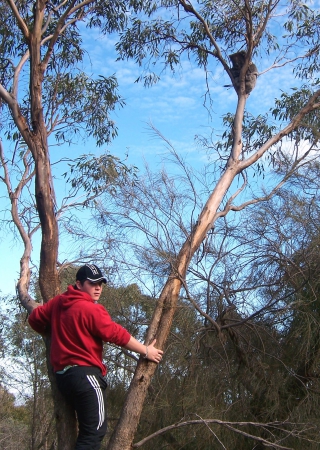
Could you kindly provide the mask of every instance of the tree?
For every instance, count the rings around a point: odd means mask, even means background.
[[[168,337],[181,287],[185,285],[188,267],[193,257],[219,217],[224,217],[231,211],[238,211],[249,205],[268,198],[296,171],[301,167],[312,152],[317,149],[319,136],[317,129],[319,118],[319,82],[316,74],[319,67],[318,54],[319,14],[305,5],[290,3],[283,17],[282,30],[286,36],[276,36],[271,33],[273,22],[281,6],[278,1],[256,2],[200,2],[196,4],[182,0],[155,4],[156,19],[148,21],[140,17],[133,19],[132,26],[123,35],[118,47],[121,58],[133,58],[142,65],[146,61],[147,70],[157,60],[161,58],[167,66],[174,69],[184,54],[196,61],[208,75],[212,61],[219,63],[227,73],[237,94],[235,113],[225,115],[226,130],[221,141],[215,141],[210,145],[222,158],[221,172],[196,222],[189,229],[183,245],[170,263],[170,273],[158,301],[146,338],[147,343],[156,337],[160,346],[164,345]],[[256,72],[250,70],[252,59],[262,53],[274,55],[273,69],[290,64],[294,69],[298,85],[291,94],[283,93],[279,100],[275,100],[272,115],[278,121],[276,126],[269,124],[267,115],[251,116],[245,109],[252,86],[247,87],[247,78]],[[246,185],[249,168],[258,162],[268,152],[275,162],[280,161],[281,144],[287,138],[291,139],[298,149],[302,139],[309,143],[308,149],[301,155],[297,152],[291,157],[285,157],[285,172],[268,194],[236,205],[235,201]],[[138,364],[117,429],[108,445],[110,449],[129,449],[135,433],[148,387],[155,370],[155,365],[141,360]],[[227,61],[227,54],[238,54],[244,50],[236,65],[230,67]],[[146,84],[152,84],[157,77],[153,72],[142,75]],[[243,185],[235,190],[233,183],[237,176],[243,177]],[[165,15],[159,18],[158,11],[165,6]],[[296,46],[298,38],[300,49]]]
[[[116,91],[117,85],[114,76],[92,80],[83,73],[73,75],[70,70],[82,60],[81,39],[77,29],[78,20],[86,18],[93,24],[99,18],[99,22],[106,32],[123,26],[124,20],[124,5],[116,3],[102,10],[93,1],[85,2],[85,6],[74,1],[64,5],[48,5],[44,2],[22,2],[19,9],[13,2],[9,1],[2,6],[1,14],[2,18],[2,83],[0,91],[2,106],[8,113],[7,120],[2,123],[2,130],[7,138],[12,139],[17,143],[13,161],[16,157],[22,164],[23,169],[19,185],[15,190],[11,187],[8,168],[9,158],[4,156],[3,149],[1,161],[4,169],[4,178],[11,201],[16,225],[25,242],[30,241],[30,236],[25,234],[16,209],[21,189],[34,177],[35,187],[35,199],[42,232],[41,253],[39,275],[41,294],[45,302],[60,290],[56,265],[58,246],[57,211],[49,157],[48,137],[54,132],[57,141],[71,141],[82,129],[97,139],[98,145],[106,142],[116,134],[115,124],[109,119],[109,114],[121,100]],[[28,290],[30,279],[28,264],[30,250],[25,243],[28,252],[23,259],[20,279],[17,286],[22,303],[27,307],[30,300]],[[28,82],[23,82],[24,70],[29,78]],[[100,116],[94,112],[100,110]],[[16,127],[17,131],[11,131]]]
[[[116,1],[109,3],[91,1],[79,2],[75,0],[49,3],[43,0],[15,2],[10,0],[2,3],[0,8],[1,48],[1,77],[0,92],[2,115],[1,130],[8,143],[0,147],[0,157],[3,174],[1,179],[5,184],[11,204],[12,220],[24,245],[24,250],[20,263],[20,277],[16,286],[21,304],[29,311],[33,301],[30,282],[31,278],[30,262],[32,251],[32,239],[36,231],[41,229],[41,242],[39,272],[39,283],[42,301],[46,302],[60,291],[58,264],[59,237],[58,220],[61,210],[57,205],[50,161],[49,137],[53,137],[56,143],[71,142],[82,133],[94,137],[99,146],[116,136],[116,127],[108,114],[123,102],[117,91],[117,83],[114,76],[91,78],[79,68],[84,56],[78,25],[84,19],[89,27],[98,26],[104,34],[122,29],[126,20],[126,2]],[[64,449],[72,447],[75,436],[75,420],[73,412],[65,405],[55,386],[52,370],[49,365],[48,369],[54,395],[59,438],[59,448]],[[106,169],[117,166],[117,161],[105,154]],[[10,155],[9,141],[15,144]],[[18,183],[14,185],[14,176],[18,172]],[[51,343],[49,337],[46,341],[48,352]],[[108,169],[103,175],[108,179]],[[26,191],[26,197],[21,197]]]
[[[7,389],[1,385],[0,390],[0,398],[1,402],[0,407],[0,433],[1,447],[6,450],[13,450],[17,448],[23,448],[25,441],[25,437],[27,429],[26,420],[26,412],[23,407],[14,405],[15,400],[14,395],[7,391]]]

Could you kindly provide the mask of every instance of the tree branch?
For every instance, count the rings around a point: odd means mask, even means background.
[[[270,193],[264,196],[249,200],[240,205],[236,206],[237,205],[232,205],[232,202],[239,193],[243,189],[241,188],[233,195],[228,199],[226,206],[223,210],[216,213],[214,220],[214,223],[219,217],[223,217],[227,215],[229,211],[234,211],[238,212],[242,210],[248,206],[251,205],[270,200],[288,180],[293,174],[296,170],[311,161],[304,161],[303,164],[300,164],[301,161],[305,160],[310,153],[312,149],[311,148],[303,154],[299,159],[294,162],[290,170],[286,173],[281,181],[274,187]]]
[[[240,162],[238,168],[239,172],[248,167],[252,165],[264,155],[264,153],[286,136],[291,132],[297,128],[302,120],[306,114],[319,108],[320,104],[316,102],[320,96],[320,88],[311,96],[307,103],[291,121],[288,125],[272,137],[263,145],[262,145],[258,151],[247,159]]]
[[[30,32],[26,24],[20,15],[17,7],[13,0],[7,0],[8,3],[17,21],[18,25],[22,32],[26,40],[29,41],[30,37]]]
[[[25,229],[20,219],[18,208],[18,203],[23,189],[35,173],[34,169],[30,174],[30,166],[27,162],[27,156],[30,150],[28,150],[23,159],[25,168],[18,185],[14,192],[12,189],[7,163],[5,160],[2,143],[0,139],[0,158],[4,171],[4,176],[2,179],[6,186],[11,203],[11,214],[13,222],[19,233],[23,242],[24,246],[23,254],[20,260],[20,277],[17,283],[17,289],[19,293],[19,297],[22,305],[26,308],[28,312],[31,312],[35,303],[29,294],[29,288],[31,273],[29,265],[31,257],[32,247],[31,238],[32,232],[28,233]]]
[[[235,427],[237,426],[242,427],[247,426],[251,426],[259,428],[274,429],[281,429],[280,427],[284,427],[290,425],[295,425],[288,422],[272,422],[268,423],[246,422],[232,422],[224,421],[216,419],[202,419],[200,420],[190,420],[182,422],[177,423],[163,428],[148,436],[137,443],[132,445],[133,448],[138,448],[142,447],[145,443],[149,441],[155,437],[159,436],[169,431],[187,426],[194,425],[202,425],[215,424],[220,425],[227,428],[231,431],[253,440],[260,442],[266,446],[281,450],[293,450],[292,447],[286,447],[279,444],[275,442],[271,442],[258,436],[253,435],[239,429]],[[290,432],[290,434],[295,434],[294,432]],[[282,429],[282,431],[286,431],[288,430]]]

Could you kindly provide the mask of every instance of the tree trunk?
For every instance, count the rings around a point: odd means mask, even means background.
[[[177,257],[176,262],[160,295],[146,338],[147,343],[156,338],[158,347],[163,348],[169,334],[177,305],[179,293],[185,278],[190,261],[212,227],[219,207],[226,193],[240,170],[239,156],[242,150],[242,123],[246,99],[246,95],[239,95],[233,129],[233,144],[226,168],[206,203],[198,219],[189,236],[183,245]],[[130,386],[120,418],[108,445],[108,450],[130,450],[142,411],[143,405],[151,379],[156,369],[156,364],[140,359]]]
[[[41,29],[43,21],[43,9],[44,2],[35,5],[42,9],[37,11],[37,18],[32,32],[25,31],[25,35],[28,42],[30,55],[30,83],[31,125],[21,112],[17,99],[14,95],[4,94],[14,120],[21,134],[32,154],[35,166],[35,194],[37,209],[41,226],[42,235],[40,255],[39,284],[41,294],[44,304],[60,292],[60,283],[57,268],[59,241],[58,223],[55,213],[55,197],[53,187],[46,124],[43,116],[42,97],[42,85],[45,67],[42,66],[40,55]],[[46,339],[46,344],[48,372],[53,395],[58,439],[58,450],[72,450],[75,444],[76,434],[76,421],[74,412],[66,403],[57,388],[54,374],[50,362],[50,340]],[[22,234],[25,246],[24,256],[21,262],[21,277],[18,283],[18,289],[20,301],[30,313],[30,307],[33,301],[28,293],[30,277],[29,263],[31,251],[31,245],[29,237]]]
[[[54,404],[54,410],[55,422],[57,433],[58,441],[57,450],[74,450],[77,434],[77,423],[74,409],[66,401],[64,397],[57,388],[55,376],[50,363],[50,338],[45,339],[47,359],[47,366],[48,372]]]
[[[217,210],[225,194],[238,172],[237,167],[237,162],[230,158],[228,166],[208,200],[199,218],[190,235],[182,247],[176,261],[176,265],[172,270],[159,298],[147,335],[146,341],[147,343],[156,338],[158,347],[163,348],[169,334],[173,318],[177,305],[179,293],[186,275],[187,269],[193,256],[213,224]],[[129,450],[133,441],[136,430],[138,425],[144,402],[151,379],[156,369],[157,365],[140,358],[127,395],[120,419],[108,445],[108,450]]]

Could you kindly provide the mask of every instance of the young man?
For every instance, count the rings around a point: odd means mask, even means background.
[[[47,304],[37,306],[29,316],[29,323],[34,330],[42,334],[51,331],[51,363],[55,372],[58,387],[76,411],[79,425],[79,432],[76,444],[75,450],[98,450],[107,429],[106,412],[106,382],[104,377],[106,373],[106,368],[102,361],[103,342],[110,342],[140,354],[145,358],[156,363],[161,361],[163,351],[155,348],[155,339],[150,345],[146,346],[133,338],[125,328],[112,321],[109,314],[103,306],[98,303],[102,290],[102,284],[107,282],[97,265],[87,264],[79,269],[76,275],[76,282],[74,286],[69,285],[66,292],[53,298]]]

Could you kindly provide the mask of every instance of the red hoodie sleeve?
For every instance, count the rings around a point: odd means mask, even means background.
[[[32,311],[28,318],[28,321],[31,327],[37,332],[41,334],[45,333],[50,327],[51,322],[51,318],[52,306],[54,299],[51,299],[48,303],[39,306]]]
[[[129,332],[123,327],[117,323],[112,320],[109,314],[105,308],[99,304],[95,304],[95,311],[93,317],[92,316],[93,321],[91,325],[95,335],[97,335],[105,342],[113,343],[122,347],[126,345],[129,341],[131,336]]]

